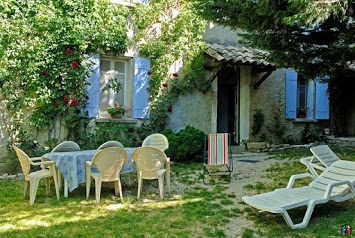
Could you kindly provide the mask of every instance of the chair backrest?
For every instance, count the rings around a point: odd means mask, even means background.
[[[310,186],[319,190],[321,190],[326,191],[328,185],[334,182],[343,181],[349,181],[354,184],[355,180],[355,161],[338,160],[331,165],[317,177],[316,178],[315,180],[310,183]],[[332,195],[337,195],[341,194],[342,195],[346,194],[349,190],[349,186],[345,185],[341,185],[333,189]]]
[[[159,133],[155,133],[150,135],[143,140],[142,146],[149,146],[157,148],[163,151],[164,151],[169,148],[169,144],[168,140],[165,135]]]
[[[208,134],[207,137],[207,161],[204,162],[208,164],[209,165],[214,165],[229,164],[230,148],[230,138],[228,133],[217,133],[215,134]]]
[[[67,152],[76,151],[80,151],[80,147],[76,142],[70,141],[65,141],[61,143],[56,146],[52,151],[53,152]]]
[[[17,147],[15,146],[13,146],[14,149],[20,162],[23,173],[27,181],[28,179],[29,181],[29,177],[30,171],[31,161],[28,155],[23,151]]]
[[[104,181],[112,181],[117,179],[122,168],[123,164],[128,162],[128,154],[125,149],[118,147],[110,147],[98,151],[94,156],[92,160],[92,164],[96,166],[102,177],[103,182]]]
[[[318,145],[320,146],[311,147],[310,150],[317,159],[326,167],[328,167],[336,161],[340,160],[340,158],[332,151],[328,145]]]
[[[145,147],[140,147],[135,150],[132,155],[132,161],[136,162],[137,170],[138,172],[142,171],[142,177],[145,178],[150,179],[157,178],[157,172],[162,169],[164,169],[166,161],[167,161],[167,157],[163,151],[157,148],[149,146],[143,146]]]
[[[98,151],[99,150],[111,147],[119,147],[124,148],[124,145],[121,143],[117,141],[108,141],[104,143],[98,147]]]

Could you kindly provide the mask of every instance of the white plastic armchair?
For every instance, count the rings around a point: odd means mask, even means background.
[[[95,195],[97,204],[100,203],[101,187],[102,182],[109,182],[113,181],[115,188],[115,194],[116,196],[120,195],[123,204],[122,186],[121,188],[120,174],[123,164],[128,162],[128,154],[125,149],[118,147],[110,147],[98,151],[94,156],[92,161],[86,161],[86,198],[89,199],[91,180],[91,176],[95,181]],[[92,166],[96,166],[98,172],[94,172],[91,170]]]
[[[158,179],[159,184],[160,198],[163,199],[164,195],[163,196],[164,190],[163,191],[164,181],[164,175],[166,171],[164,167],[167,162],[167,158],[164,152],[157,148],[149,146],[146,146],[137,148],[133,153],[132,159],[136,164],[137,168],[138,186],[138,190],[137,197],[139,200],[143,184],[143,180],[145,179],[147,180]]]
[[[117,141],[108,141],[100,145],[97,149],[99,150],[111,147],[117,147],[124,148],[124,145],[121,143]]]
[[[164,153],[169,147],[169,143],[167,137],[164,135],[159,133],[155,133],[150,135],[143,140],[142,146],[149,146],[157,148],[163,151]],[[166,171],[165,176],[167,187],[168,192],[170,195],[170,159],[171,158],[167,157],[166,166],[165,164]]]
[[[63,141],[54,148],[53,147],[52,152],[64,152],[79,151],[81,150],[79,145],[76,142],[72,141]],[[60,190],[62,186],[62,180],[63,180],[61,172],[56,168],[56,170],[58,178],[58,186]],[[68,197],[68,185],[66,180],[64,178],[64,197]]]
[[[25,178],[24,197],[30,192],[30,199],[29,204],[32,205],[35,201],[37,191],[39,182],[40,179],[45,178],[46,180],[46,192],[48,196],[50,193],[50,185],[51,177],[53,176],[57,198],[59,199],[59,190],[58,186],[57,179],[54,162],[50,161],[40,161],[43,159],[40,157],[30,158],[25,152],[18,148],[19,147],[13,146],[14,149],[20,162],[23,173]],[[34,172],[30,172],[31,166],[39,166],[42,168],[39,170]],[[38,160],[40,162],[34,162]]]

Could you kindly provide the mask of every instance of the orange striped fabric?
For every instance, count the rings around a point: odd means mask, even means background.
[[[218,133],[216,134],[209,134],[208,137],[208,165],[215,165],[228,164],[228,141],[229,143],[228,133]]]

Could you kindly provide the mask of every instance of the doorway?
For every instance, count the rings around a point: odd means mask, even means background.
[[[221,69],[218,75],[218,94],[217,98],[218,102],[217,111],[217,133],[229,133],[231,136],[231,140],[232,144],[239,144],[239,125],[238,121],[239,115],[239,72],[238,68],[231,67],[228,67]]]

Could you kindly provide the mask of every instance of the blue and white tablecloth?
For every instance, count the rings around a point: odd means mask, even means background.
[[[86,161],[91,161],[94,156],[99,150],[81,150],[83,151],[65,152],[55,152],[47,153],[41,157],[54,161],[56,166],[63,175],[66,180],[68,184],[69,191],[72,191],[78,187],[80,183],[86,183]],[[120,173],[123,174],[132,172],[136,171],[136,164],[132,160],[132,154],[136,148],[132,148],[126,147],[128,148],[124,148],[128,154],[128,162],[123,164],[122,169]]]

